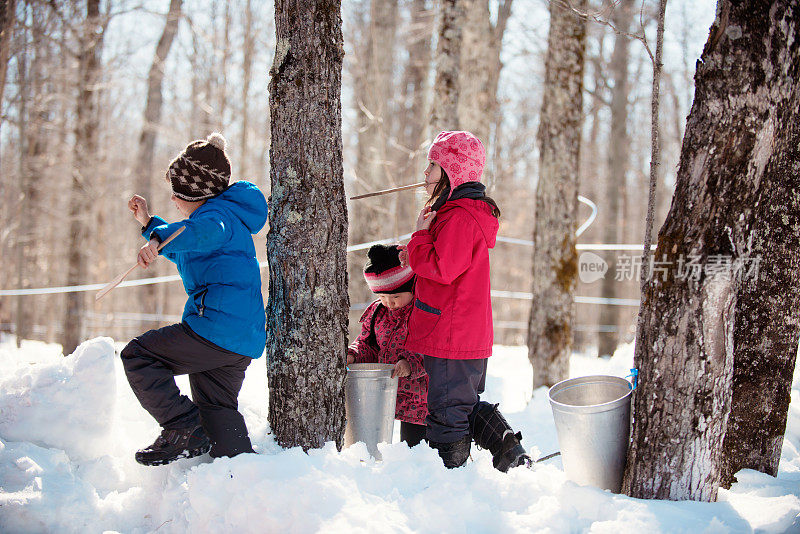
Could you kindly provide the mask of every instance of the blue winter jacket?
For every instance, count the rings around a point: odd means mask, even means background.
[[[260,271],[251,234],[256,234],[264,225],[267,219],[268,204],[263,194],[254,184],[244,181],[234,183],[223,193],[208,200],[185,220],[169,223],[154,215],[141,234],[148,240],[154,235],[161,242],[181,227],[185,227],[184,231],[162,249],[162,254],[176,264],[188,297],[181,319],[198,335],[227,350],[257,359],[265,348],[265,313],[261,289]]]

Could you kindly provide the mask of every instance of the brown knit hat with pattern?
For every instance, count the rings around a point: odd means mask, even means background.
[[[183,152],[170,163],[166,176],[176,197],[189,201],[198,201],[214,197],[225,191],[229,185],[231,174],[231,168],[230,163],[225,153],[226,141],[220,133],[213,133],[205,140],[197,140],[190,143]]]

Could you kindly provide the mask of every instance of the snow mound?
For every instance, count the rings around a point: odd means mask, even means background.
[[[90,458],[101,452],[108,439],[115,408],[116,386],[113,339],[97,338],[82,343],[68,358],[51,352],[10,351],[4,346],[0,353],[6,367],[15,361],[16,365],[12,372],[4,372],[0,379],[0,436],[9,441],[27,441],[42,447],[61,449],[74,459]]]

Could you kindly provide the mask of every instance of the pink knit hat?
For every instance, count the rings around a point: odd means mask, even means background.
[[[414,273],[410,266],[402,266],[399,257],[400,248],[396,245],[375,244],[368,250],[368,259],[364,269],[364,276],[371,291],[375,293],[394,294],[404,292],[411,292],[413,288]]]
[[[428,159],[434,161],[442,167],[449,177],[451,192],[460,185],[466,182],[479,181],[485,165],[485,148],[479,139],[470,132],[462,131],[443,131],[437,135],[428,152]]]

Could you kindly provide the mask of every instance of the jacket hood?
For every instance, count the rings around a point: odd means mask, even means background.
[[[499,221],[492,213],[492,207],[485,201],[466,198],[447,201],[437,212],[437,217],[442,214],[453,209],[464,208],[472,217],[476,222],[482,232],[489,249],[494,248],[499,227]]]
[[[221,194],[206,202],[212,206],[227,207],[232,214],[241,220],[251,234],[256,234],[262,229],[266,222],[268,215],[268,204],[262,192],[252,183],[245,181],[236,181]]]

